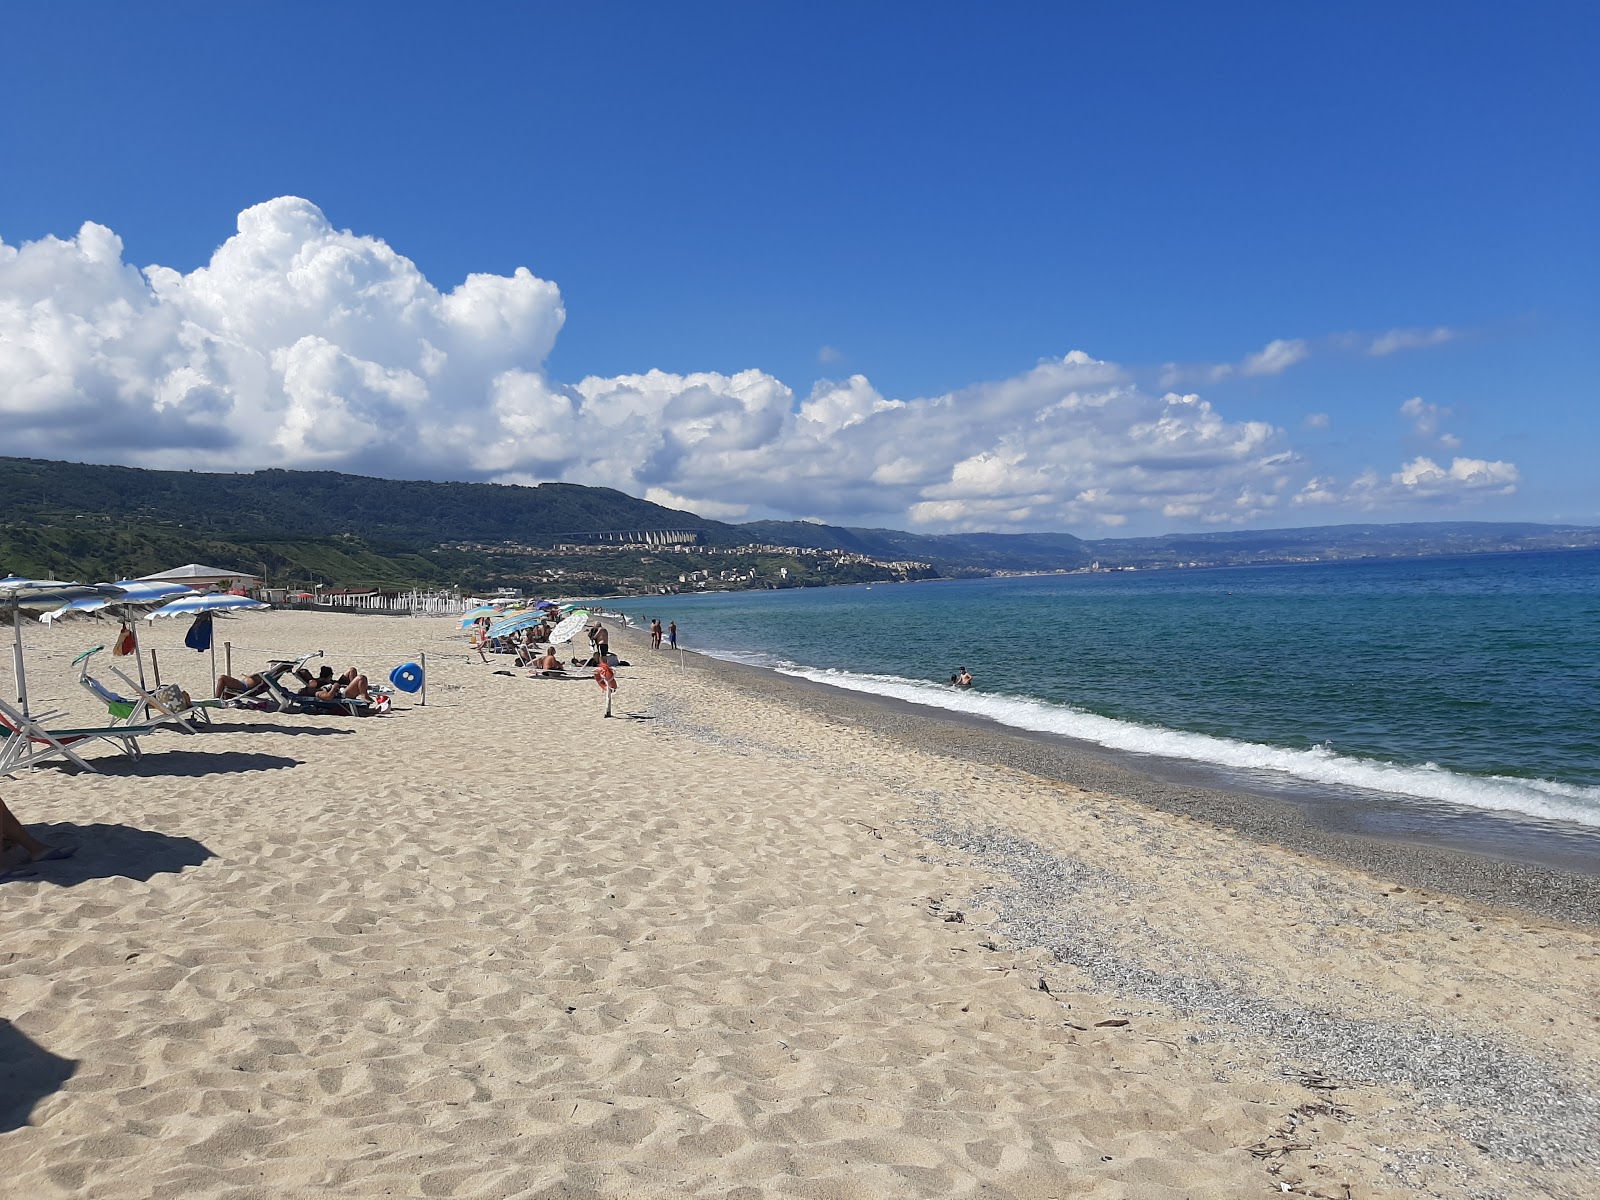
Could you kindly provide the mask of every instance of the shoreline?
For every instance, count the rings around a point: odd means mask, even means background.
[[[1288,799],[1270,794],[1183,781],[1179,775],[1202,777],[1212,772],[1175,763],[1164,771],[1153,761],[1142,770],[1135,756],[1051,734],[1013,728],[985,718],[830,685],[685,649],[685,661],[741,689],[776,700],[799,704],[832,720],[857,725],[924,751],[988,765],[1009,767],[1046,780],[1129,801],[1240,833],[1252,840],[1393,880],[1404,885],[1450,893],[1479,903],[1552,917],[1586,928],[1600,928],[1600,861],[1593,873],[1394,836],[1373,835],[1326,827]],[[626,626],[630,646],[648,652],[647,632]]]
[[[378,677],[427,649],[430,692],[368,719],[225,710],[207,732],[152,734],[138,763],[97,748],[98,775],[50,766],[0,783],[7,804],[41,839],[79,852],[1,884],[0,1138],[13,1187],[41,1200],[187,1195],[701,1196],[714,1200],[780,1195],[858,1197],[1118,1195],[1165,1200],[1221,1200],[1286,1191],[1354,1200],[1583,1197],[1600,1161],[1600,1026],[1592,1017],[1600,939],[1593,931],[1395,882],[1207,822],[1194,802],[1163,811],[1142,785],[1093,757],[700,656],[653,654],[638,629],[612,639],[625,660],[613,716],[587,673],[546,681],[470,653],[450,620],[262,612],[229,626],[236,664],[317,647]],[[29,633],[30,690],[38,704],[93,715],[70,663],[92,630],[68,625]],[[152,630],[168,677],[194,689],[209,667],[172,624]],[[1041,774],[1047,759],[1096,788]]]

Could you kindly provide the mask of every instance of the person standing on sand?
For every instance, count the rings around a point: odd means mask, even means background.
[[[591,632],[591,639],[597,655],[601,661],[605,661],[609,651],[609,635],[604,625],[597,621]]]
[[[675,622],[669,622],[667,632],[669,649],[675,649],[677,645],[677,627]]]
[[[652,645],[653,650],[659,651],[663,638],[663,630],[659,619],[652,618],[650,625],[650,629]]]

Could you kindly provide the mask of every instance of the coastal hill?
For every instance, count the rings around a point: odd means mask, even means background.
[[[1451,522],[1355,525],[1086,540],[1064,533],[920,535],[896,530],[851,528],[796,521],[720,522],[602,488],[554,482],[531,487],[482,483],[395,481],[335,473],[271,469],[244,474],[168,471],[0,457],[0,567],[26,574],[90,578],[152,571],[183,561],[211,561],[279,580],[314,580],[333,586],[377,587],[459,585],[471,588],[559,579],[601,591],[674,585],[693,572],[718,586],[766,586],[1000,572],[1222,565],[1600,546],[1600,528],[1520,523]],[[689,535],[697,545],[668,546],[648,553],[593,544],[653,531]],[[559,544],[587,543],[578,568]],[[928,568],[883,567],[912,561]]]

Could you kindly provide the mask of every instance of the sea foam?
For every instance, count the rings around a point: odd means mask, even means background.
[[[836,687],[983,717],[1013,728],[1074,738],[1115,750],[1254,772],[1274,772],[1299,780],[1578,823],[1600,828],[1600,789],[1541,780],[1461,774],[1429,764],[1405,765],[1341,754],[1329,747],[1285,748],[1115,719],[1035,699],[988,692],[965,691],[895,676],[813,668],[754,655],[719,653],[718,657],[766,666],[781,673]]]

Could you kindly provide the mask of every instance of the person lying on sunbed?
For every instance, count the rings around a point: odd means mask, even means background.
[[[0,799],[0,873],[35,863],[65,859],[71,857],[76,851],[76,847],[53,847],[31,836]]]
[[[359,672],[356,668],[352,667],[336,679],[332,677],[331,668],[323,668],[328,676],[327,682],[322,684],[316,692],[316,697],[321,700],[347,699],[368,701],[372,699],[369,691],[367,677]]]
[[[214,694],[217,699],[233,699],[258,695],[265,690],[266,685],[260,674],[250,674],[242,679],[225,674],[218,677]]]

